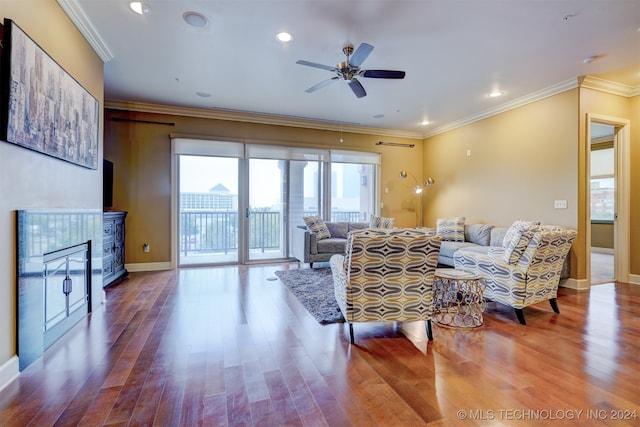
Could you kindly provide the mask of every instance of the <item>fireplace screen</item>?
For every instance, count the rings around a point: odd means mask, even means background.
[[[43,355],[45,349],[49,347],[100,304],[100,295],[96,292],[102,292],[103,235],[102,222],[103,213],[101,209],[73,210],[17,210],[17,326],[19,366],[21,371]]]

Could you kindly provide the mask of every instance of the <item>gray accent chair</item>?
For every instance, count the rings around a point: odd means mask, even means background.
[[[295,258],[304,263],[309,263],[312,269],[315,262],[328,262],[333,255],[338,254],[344,255],[348,233],[351,231],[369,228],[369,223],[359,222],[324,222],[332,236],[329,238],[321,239],[317,239],[315,234],[311,232],[304,226],[299,226],[295,228],[292,238],[292,253]]]

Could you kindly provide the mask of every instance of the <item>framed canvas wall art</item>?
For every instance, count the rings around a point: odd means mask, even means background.
[[[0,100],[2,108],[0,112],[0,138],[5,141],[88,168],[98,169],[98,157],[99,108],[98,101],[54,60],[16,24],[11,19],[4,19],[3,44],[0,67]]]

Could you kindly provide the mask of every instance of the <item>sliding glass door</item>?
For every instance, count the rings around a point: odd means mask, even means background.
[[[291,237],[296,227],[304,227],[303,217],[317,215],[332,221],[368,221],[370,215],[376,212],[376,195],[379,154],[232,142],[174,138],[172,144],[176,185],[174,194],[177,216],[174,226],[178,266],[222,264],[241,264],[252,262],[286,259],[290,257]]]
[[[369,153],[332,150],[331,155],[331,180],[330,201],[331,211],[329,217],[331,221],[358,222],[369,222],[371,214],[377,214],[378,170],[380,156],[376,153]]]
[[[285,160],[265,159],[249,159],[249,205],[245,212],[248,225],[248,260],[254,260],[277,259],[286,257],[286,242],[285,238],[286,224],[286,209],[287,189],[285,185],[288,172],[288,164]]]
[[[179,181],[178,211],[179,215],[178,227],[179,231],[179,266],[227,263],[237,263],[239,259],[239,237],[240,225],[238,195],[239,158],[179,155],[178,159]]]

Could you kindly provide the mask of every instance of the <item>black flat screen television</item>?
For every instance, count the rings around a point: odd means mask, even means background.
[[[113,206],[113,162],[103,158],[103,210],[111,210]]]

